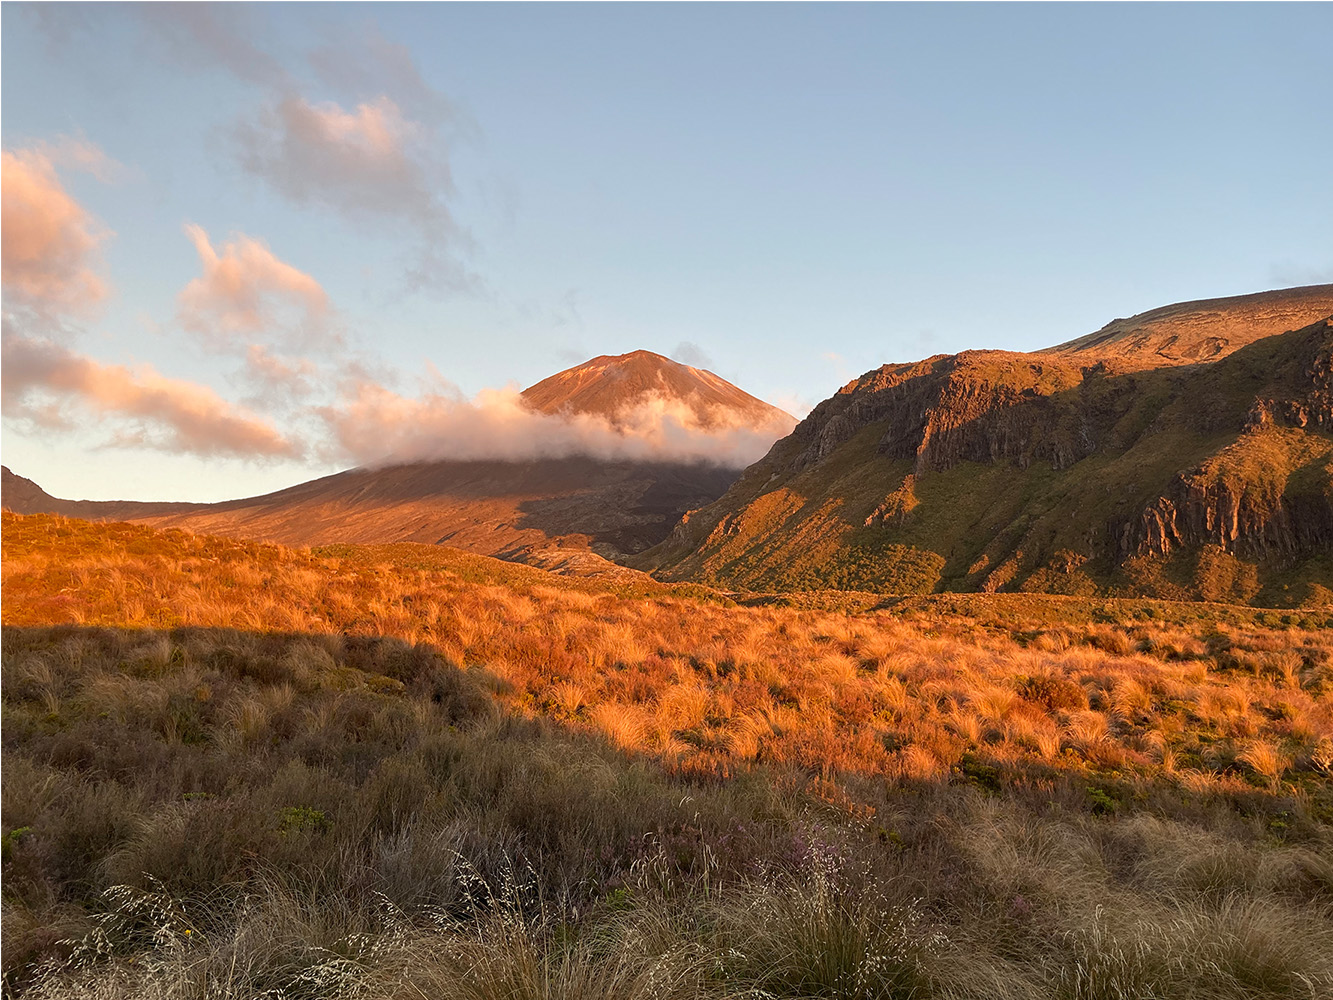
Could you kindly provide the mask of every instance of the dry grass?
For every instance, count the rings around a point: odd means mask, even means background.
[[[375,634],[431,644],[455,664],[485,664],[504,681],[501,698],[513,711],[561,717],[685,768],[728,773],[740,759],[791,763],[814,770],[914,775],[956,768],[968,753],[1010,770],[1056,767],[1089,773],[1117,772],[1156,780],[1187,772],[1194,787],[1234,793],[1254,784],[1278,787],[1316,775],[1319,749],[1333,739],[1333,716],[1322,693],[1333,678],[1331,634],[1232,626],[1201,618],[1196,633],[1136,620],[1085,628],[977,628],[967,619],[878,611],[851,615],[793,608],[731,606],[698,590],[577,583],[532,570],[422,546],[346,548],[342,557],[126,526],[92,526],[52,517],[19,518],[5,514],[4,622],[164,627],[195,626],[323,634]],[[41,662],[20,666],[23,683],[41,686]],[[787,725],[770,724],[794,709]]]
[[[1315,997],[1333,992],[1333,738],[1331,634],[1196,608],[1102,602],[1097,624],[1070,622],[1070,605],[967,602],[824,611],[827,594],[800,606],[748,605],[700,588],[580,581],[422,545],[302,551],[136,528],[4,515],[4,930],[6,990],[46,997],[783,997]]]

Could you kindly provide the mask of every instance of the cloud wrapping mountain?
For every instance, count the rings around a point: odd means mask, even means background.
[[[439,390],[410,399],[374,383],[363,382],[353,387],[343,403],[320,410],[338,447],[359,465],[374,466],[401,462],[486,459],[520,461],[580,455],[603,459],[666,462],[696,462],[741,469],[764,455],[775,440],[788,432],[794,422],[777,413],[758,424],[748,415],[718,407],[702,414],[687,401],[658,394],[645,394],[613,413],[545,413],[535,409],[516,389],[485,390],[471,401]]]

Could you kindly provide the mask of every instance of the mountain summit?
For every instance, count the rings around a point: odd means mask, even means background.
[[[699,428],[712,429],[721,426],[747,426],[759,429],[771,426],[779,430],[778,437],[787,434],[796,423],[794,417],[747,393],[710,371],[685,365],[649,351],[640,350],[617,356],[602,355],[546,378],[522,392],[522,399],[533,409],[548,414],[588,414],[602,416],[616,423],[626,412],[652,401],[685,408]]]

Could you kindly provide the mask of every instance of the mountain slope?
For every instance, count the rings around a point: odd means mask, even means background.
[[[264,496],[209,505],[201,509],[130,519],[202,532],[309,545],[340,542],[383,543],[403,541],[437,543],[504,558],[520,558],[548,546],[591,550],[611,559],[642,550],[661,540],[684,511],[716,499],[736,477],[738,471],[714,466],[618,462],[578,457],[527,462],[438,462],[345,471]]]
[[[1031,354],[978,351],[883,367],[855,380],[820,405],[714,504],[688,515],[669,540],[634,563],[664,576],[759,589],[845,588],[897,592],[1026,590],[1088,594],[1117,592],[1280,604],[1329,599],[1333,583],[1333,339],[1327,320],[1274,336],[1250,336],[1241,317],[1232,315],[1228,350],[1211,363],[1150,365],[1158,340],[1106,343]],[[1312,298],[1299,290],[1287,307],[1300,317]]]
[[[717,499],[737,476],[740,470],[707,463],[613,460],[579,456],[525,461],[437,461],[348,470],[267,495],[212,504],[186,505],[62,501],[49,497],[32,482],[7,474],[4,485],[4,505],[23,513],[52,512],[93,519],[132,520],[205,532],[299,544],[421,542],[446,544],[484,554],[564,566],[580,552],[579,565],[608,569],[597,557],[620,559],[662,541],[683,513]],[[613,421],[645,404],[673,406],[702,427],[745,427],[768,433],[774,441],[792,427],[795,419],[711,374],[644,351],[617,357],[601,357],[536,384],[522,395],[533,408],[552,414],[589,414]]]
[[[1219,359],[1256,340],[1298,328],[1333,313],[1333,285],[1318,285],[1239,296],[1174,304],[1110,322],[1099,331],[1049,349],[1050,353],[1067,356],[1074,360],[1081,358],[1116,359],[1122,367],[1156,367],[1199,363]]]

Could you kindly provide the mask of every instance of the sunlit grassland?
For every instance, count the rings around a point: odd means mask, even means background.
[[[1333,719],[1330,614],[1160,602],[976,595],[897,599],[865,594],[735,595],[639,577],[584,581],[430,546],[338,547],[310,552],[136,527],[4,515],[4,879],[6,987],[34,995],[487,997],[1320,996],[1333,989]]]

